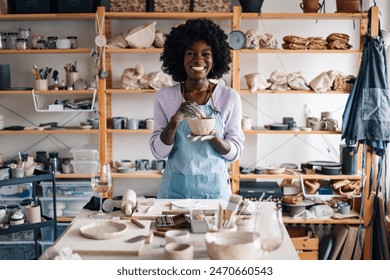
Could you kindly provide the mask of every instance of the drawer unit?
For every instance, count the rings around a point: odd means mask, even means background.
[[[302,227],[287,227],[287,230],[294,246],[297,251],[299,256],[301,260],[318,260],[319,239],[315,233],[309,229]]]
[[[91,187],[91,180],[56,180],[56,197],[91,197],[94,193]],[[42,197],[52,197],[52,189],[51,182],[41,182],[42,192]]]
[[[56,198],[57,212],[57,217],[75,217],[83,207],[87,204],[91,197],[63,197],[61,198]],[[53,203],[52,198],[39,197],[39,199],[42,209],[42,214],[49,217],[53,217]]]

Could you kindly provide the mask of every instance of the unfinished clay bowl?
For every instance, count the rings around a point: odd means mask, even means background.
[[[215,124],[215,119],[213,118],[187,118],[187,121],[191,130],[193,135],[209,135],[214,128]]]
[[[260,244],[259,240],[255,238],[254,234],[251,232],[225,232],[210,232],[206,233],[205,238],[206,243],[207,253],[210,259],[217,260],[242,260],[246,259],[251,260],[257,259],[260,251]]]

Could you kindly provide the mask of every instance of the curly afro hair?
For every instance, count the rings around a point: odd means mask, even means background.
[[[186,80],[187,76],[184,66],[184,55],[186,50],[194,41],[203,40],[211,47],[214,63],[213,69],[208,75],[208,79],[217,79],[221,78],[223,74],[229,72],[231,60],[229,46],[227,42],[227,36],[223,29],[222,29],[212,21],[207,19],[202,18],[200,19],[191,19],[180,25],[172,28],[170,33],[168,34],[164,43],[164,50],[159,59],[163,62],[162,67],[162,71],[172,76],[173,80],[179,82],[183,82]]]

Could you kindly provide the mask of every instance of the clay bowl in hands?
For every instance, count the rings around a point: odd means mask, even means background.
[[[201,135],[199,136],[209,135],[214,128],[215,126],[215,119],[213,118],[187,118],[187,121],[191,130],[193,135]]]
[[[242,260],[246,259],[251,260],[257,259],[260,251],[260,244],[259,240],[255,238],[254,234],[250,232],[238,232],[222,231],[220,232],[210,232],[206,233],[205,238],[206,243],[207,253],[210,259],[217,260]]]

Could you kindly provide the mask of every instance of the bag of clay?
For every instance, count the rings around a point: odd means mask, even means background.
[[[270,79],[269,79],[272,84],[271,87],[272,90],[288,90],[287,75],[286,73],[281,72],[277,70],[276,70],[271,73]]]
[[[294,73],[289,73],[287,76],[287,81],[288,85],[291,89],[298,90],[307,90],[311,89],[307,86],[307,82],[306,80],[301,73],[302,72],[292,72]]]
[[[271,84],[267,79],[264,74],[260,73],[252,73],[250,74],[244,75],[247,85],[251,93],[255,92],[257,90],[264,90],[270,87],[272,85]]]

